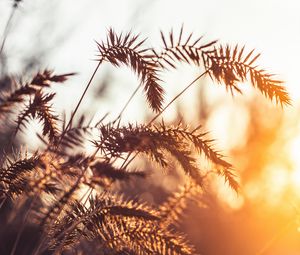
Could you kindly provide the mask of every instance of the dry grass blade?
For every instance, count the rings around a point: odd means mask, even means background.
[[[111,163],[98,161],[90,165],[91,170],[93,174],[90,181],[92,185],[97,185],[104,186],[109,185],[114,182],[117,181],[129,181],[130,179],[138,177],[139,178],[145,178],[146,174],[144,172],[140,171],[130,171],[125,169],[119,168],[114,167]]]
[[[156,130],[163,132],[166,136],[170,136],[175,138],[179,140],[185,140],[188,142],[190,142],[199,153],[203,153],[208,159],[217,165],[222,166],[225,168],[229,168],[233,166],[222,158],[224,158],[224,156],[214,149],[212,145],[213,140],[205,138],[207,136],[207,132],[200,132],[201,126],[199,126],[193,130],[189,130],[188,126],[183,126],[179,124],[176,126],[170,126],[166,127],[164,123],[162,122],[159,127],[155,127]]]
[[[239,182],[235,173],[233,173],[232,169],[221,169],[223,170],[218,170],[218,174],[224,177],[226,182],[227,182],[230,188],[232,188],[237,194],[240,190],[240,186]]]
[[[59,246],[64,249],[76,242],[76,238],[79,238],[83,236],[90,239],[98,238],[102,239],[100,242],[107,241],[106,231],[111,225],[120,224],[125,221],[138,221],[142,222],[153,221],[159,221],[158,214],[149,207],[141,203],[137,203],[130,200],[128,201],[124,200],[120,197],[108,196],[103,194],[102,196],[94,197],[96,198],[91,197],[89,201],[90,206],[86,207],[82,204],[76,201],[71,205],[65,216],[55,223],[55,225],[50,225],[49,237],[50,244],[52,248]],[[111,239],[115,233],[110,233]],[[117,233],[118,229],[111,229]]]
[[[57,139],[59,132],[57,128],[57,124],[56,123],[58,119],[53,113],[51,109],[51,105],[49,103],[55,95],[54,93],[50,94],[44,94],[40,91],[37,91],[35,94],[33,99],[21,114],[18,116],[16,132],[21,129],[21,127],[26,125],[25,122],[29,122],[30,118],[34,119],[37,118],[38,120],[43,122],[43,134],[44,136],[48,135],[50,141],[53,142]]]
[[[210,53],[205,54],[205,64],[210,76],[220,83],[224,83],[232,91],[236,91],[241,93],[241,91],[237,85],[238,82],[242,82],[249,80],[253,86],[257,88],[267,97],[272,100],[274,99],[282,105],[289,105],[291,101],[286,90],[282,85],[283,82],[272,78],[273,75],[269,74],[264,70],[259,68],[255,65],[252,64],[259,58],[260,54],[253,56],[253,50],[251,51],[244,57],[244,46],[240,51],[237,45],[233,50],[228,46],[221,46]]]
[[[189,179],[184,186],[181,186],[179,191],[178,192],[174,192],[167,200],[167,201],[160,206],[161,226],[166,228],[170,226],[171,224],[174,225],[178,225],[184,216],[183,213],[187,206],[187,202],[193,199],[193,198],[197,200],[196,196],[198,196],[199,195],[201,190],[199,186],[193,180]]]
[[[174,41],[175,36],[172,30],[169,35],[169,40],[165,39],[167,38],[161,31],[161,37],[164,45],[164,49],[161,53],[157,53],[157,51],[153,50],[154,55],[153,58],[153,63],[160,66],[161,68],[165,69],[169,67],[176,68],[176,64],[183,62],[189,64],[194,64],[198,66],[202,63],[203,51],[212,46],[218,41],[214,40],[206,44],[200,44],[203,37],[202,36],[195,39],[193,39],[193,35],[192,33],[187,36],[187,40],[183,43],[182,41],[183,35],[183,26],[182,26],[178,37],[178,41]]]
[[[198,185],[202,185],[202,180],[200,172],[197,166],[196,161],[190,149],[190,143],[192,142],[196,148],[201,148],[201,152],[203,151],[207,157],[215,163],[218,163],[225,167],[232,166],[221,158],[222,156],[213,150],[205,140],[198,136],[178,127],[174,128],[166,128],[163,123],[160,127],[142,125],[136,126],[132,125],[116,128],[110,125],[102,126],[100,129],[101,135],[99,141],[95,141],[95,144],[103,154],[109,157],[120,157],[125,153],[130,153],[134,152],[143,153],[149,156],[154,161],[164,167],[168,166],[167,156],[170,155],[174,157],[185,172],[197,181]]]
[[[63,193],[60,198],[58,198],[54,204],[50,207],[49,206],[48,211],[41,221],[40,225],[43,226],[47,223],[49,223],[51,224],[53,220],[55,220],[60,214],[65,206],[66,206],[70,203],[70,199],[72,202],[72,196],[79,187],[80,183],[81,185],[81,180],[83,175],[81,174],[78,178],[77,176],[77,181],[73,184],[72,184],[70,188]]]
[[[16,88],[9,92],[4,92],[1,98],[0,109],[0,114],[2,114],[13,111],[16,104],[26,102],[29,97],[40,91],[46,87],[50,87],[54,83],[62,83],[66,81],[70,76],[75,75],[75,73],[71,73],[58,75],[55,74],[51,71],[46,69],[42,72],[36,73],[32,79],[28,82],[24,83],[21,81],[17,82],[15,78],[12,77],[12,84],[16,84]]]
[[[143,85],[146,96],[151,108],[155,111],[159,111],[162,107],[163,98],[164,92],[163,88],[159,84],[160,80],[158,76],[158,68],[151,60],[152,55],[149,55],[147,48],[143,48],[144,40],[139,41],[139,37],[128,33],[125,35],[117,35],[111,28],[108,33],[107,42],[97,43],[99,52],[100,61],[105,60],[118,67],[120,64],[124,64],[132,68],[133,71],[137,73],[140,78]]]
[[[71,76],[76,75],[76,73],[69,73],[57,75],[52,71],[47,69],[42,72],[38,72],[33,78],[30,83],[30,85],[35,85],[41,87],[49,87],[51,83],[63,83]]]
[[[37,166],[39,162],[39,156],[33,155],[35,156],[22,158],[14,162],[10,162],[8,166],[0,169],[0,195],[3,195],[13,197],[14,195],[18,196],[29,189],[29,180],[30,172],[34,171]]]
[[[22,86],[9,94],[1,98],[0,111],[1,115],[2,114],[9,112],[12,112],[16,103],[20,103],[25,101],[27,96],[33,95],[36,91],[36,89],[27,84],[24,86]]]

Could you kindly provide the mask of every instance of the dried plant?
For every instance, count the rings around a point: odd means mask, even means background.
[[[66,126],[66,121],[62,122],[52,108],[52,100],[56,95],[51,90],[52,83],[63,83],[75,73],[57,75],[48,70],[37,73],[28,83],[14,82],[16,88],[11,88],[11,92],[3,92],[0,107],[0,115],[15,119],[15,131],[27,132],[27,123],[34,119],[41,123],[43,133],[39,136],[46,146],[36,151],[28,151],[25,156],[20,155],[14,160],[9,159],[9,155],[3,155],[3,163],[0,172],[0,215],[4,219],[0,238],[4,235],[5,229],[11,226],[10,218],[21,212],[18,203],[26,203],[27,207],[23,207],[22,220],[16,234],[11,236],[13,244],[1,249],[4,253],[17,254],[20,239],[26,226],[34,226],[38,235],[36,243],[29,246],[27,254],[89,254],[91,249],[98,254],[144,254],[179,255],[198,254],[185,236],[177,231],[176,227],[182,220],[183,212],[189,200],[201,200],[201,193],[206,192],[205,187],[207,172],[201,170],[197,160],[201,154],[211,163],[211,173],[217,173],[225,178],[231,188],[238,192],[239,186],[233,167],[212,145],[213,141],[201,127],[191,128],[180,123],[173,126],[157,120],[161,114],[199,78],[207,75],[219,83],[223,83],[232,91],[241,92],[237,84],[247,80],[268,98],[282,105],[289,104],[290,100],[280,81],[273,80],[271,75],[253,64],[260,55],[253,56],[253,51],[244,56],[244,48],[217,46],[217,41],[201,44],[202,38],[192,39],[193,35],[189,34],[185,40],[182,27],[176,40],[173,31],[167,36],[161,33],[163,48],[162,52],[145,46],[146,41],[131,33],[117,34],[112,28],[108,32],[107,39],[98,43],[98,65]],[[84,116],[74,125],[74,117],[99,67],[105,61],[117,67],[122,64],[130,67],[140,80],[139,87],[143,87],[148,102],[155,115],[149,123],[120,125],[120,119],[136,90],[115,121],[107,122],[103,119],[92,125],[84,120]],[[138,200],[129,199],[116,192],[114,183],[119,182],[126,183],[138,177],[141,182],[149,174],[140,169],[133,168],[131,162],[140,155],[146,155],[156,168],[181,168],[187,177],[186,184],[180,192],[175,193],[164,203],[156,208]],[[160,74],[170,68],[176,68],[180,62],[196,65],[203,69],[203,73],[164,107],[164,97],[163,82],[160,78]],[[95,152],[90,154],[85,152],[85,143],[90,142],[95,146]],[[96,131],[99,135],[94,137],[91,131]],[[16,7],[19,1],[15,1]]]
[[[0,62],[2,62],[1,59],[2,61],[4,47],[9,33],[12,21],[15,15],[16,9],[17,9],[19,5],[22,0],[13,0],[13,3],[11,11],[8,19],[6,23],[4,31],[2,36],[2,40],[0,48]]]
[[[163,93],[164,93],[163,89],[159,83],[160,80],[158,76],[158,67],[152,60],[152,56],[149,52],[148,48],[143,47],[145,40],[140,40],[139,36],[128,33],[125,35],[122,34],[118,35],[111,29],[108,31],[107,42],[97,43],[99,51],[99,62],[106,61],[118,67],[121,63],[130,66],[135,73],[139,76],[144,87],[148,102],[153,110],[158,111],[162,108]]]

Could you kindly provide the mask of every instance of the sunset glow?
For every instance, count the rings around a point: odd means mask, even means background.
[[[300,255],[300,249],[300,13],[300,0],[215,0],[165,1],[133,0],[111,1],[91,0],[0,0],[0,255],[82,254],[187,255]]]

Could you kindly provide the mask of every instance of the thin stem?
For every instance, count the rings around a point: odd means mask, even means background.
[[[43,244],[44,244],[45,238],[41,240],[38,245],[35,249],[34,253],[33,254],[33,255],[37,255],[40,254],[40,250]]]
[[[35,250],[33,254],[34,255],[43,254],[47,248],[48,247],[44,247],[42,250],[42,247],[45,243],[47,239],[47,236],[42,236],[41,240],[39,244]],[[83,177],[87,169],[86,167],[79,176],[77,180],[71,188],[67,193],[68,193],[72,195],[76,190],[80,184],[81,180]],[[56,214],[56,218],[50,219],[49,225],[51,226],[53,223],[61,213],[63,211],[64,207],[67,203],[68,202],[64,202],[63,204]],[[47,218],[48,220],[51,214],[49,214],[50,211],[48,210],[48,215],[45,216],[42,221],[40,225],[43,226],[46,222]],[[65,192],[62,197],[59,199],[57,200],[60,201],[66,194]],[[53,254],[55,254],[54,252]]]
[[[16,251],[17,246],[19,242],[21,235],[22,234],[26,224],[26,222],[28,218],[30,212],[37,197],[36,195],[30,203],[30,205],[22,221],[22,223],[19,230],[12,249],[10,255],[14,255]]]
[[[140,88],[141,88],[142,84],[140,84],[134,91],[122,109],[117,117],[112,123],[113,124],[115,124],[119,119],[118,126],[119,126],[122,115],[128,106],[131,101],[134,97]],[[100,146],[98,146],[92,156],[92,159],[94,159],[99,151],[100,150]]]
[[[130,152],[124,160],[120,168],[122,169],[122,167],[123,169],[127,161],[133,152]],[[133,160],[128,161],[130,162]]]
[[[75,114],[77,113],[78,109],[81,104],[84,97],[94,78],[99,68],[103,61],[103,59],[100,59],[95,69],[86,86],[84,91],[81,96],[74,110],[68,123],[66,127],[62,133],[61,137],[60,135],[60,140],[58,142],[58,146],[62,140],[64,137],[64,136],[70,127],[74,118]]]
[[[154,116],[146,126],[150,126],[167,108],[183,94],[194,84],[201,78],[206,74],[207,74],[209,70],[204,71],[202,74],[197,77],[191,82],[178,94],[158,113]],[[130,152],[124,161],[122,165],[122,167],[126,168],[137,156],[139,152],[136,152],[134,156],[129,160],[129,159],[133,152]]]
[[[78,110],[83,100],[83,99],[87,92],[98,70],[103,61],[103,59],[99,60],[97,65],[90,78],[86,86],[84,91],[81,96],[73,112],[67,125],[63,131],[57,144],[56,143],[57,148],[63,139],[66,133],[70,127],[74,118],[74,117]],[[34,253],[35,254],[39,254],[41,248],[44,242],[44,240],[42,240],[36,249]],[[95,154],[96,155],[97,151]],[[81,177],[80,178],[81,180]]]
[[[87,190],[78,201],[80,204],[84,199],[85,197],[85,200],[83,204],[85,205],[90,195],[93,190],[93,188],[89,187]]]
[[[16,7],[14,6],[11,11],[10,15],[8,19],[3,33],[3,37],[0,50],[0,58],[1,60],[3,50],[5,45],[6,40],[9,33],[9,31],[11,24],[13,18],[16,10]]]
[[[0,204],[0,210],[2,207],[5,203],[7,199],[7,195],[5,198],[3,198],[2,202]]]
[[[92,193],[94,189],[91,187],[89,189],[89,193],[87,195],[83,204],[84,207],[88,201],[88,200],[92,194]]]
[[[137,152],[126,164],[126,161],[121,165],[126,169],[133,160],[138,156],[139,152]]]
[[[61,254],[61,249],[63,248],[65,239],[66,239],[67,235],[67,231],[70,231],[76,227],[79,223],[75,222],[70,226],[70,227],[60,234],[57,238],[60,239],[62,237],[64,237],[62,241],[61,240],[61,244],[57,247],[56,248],[53,252],[53,254]],[[86,196],[85,200],[82,205],[85,206],[87,202],[93,191],[93,188],[90,187],[81,198],[78,202],[81,203],[85,196]],[[85,226],[84,230],[86,228]]]
[[[141,88],[142,84],[139,84],[130,97],[122,109],[117,117],[112,123],[114,124],[117,120],[121,119],[122,115],[128,106],[131,101],[134,97],[140,88]]]
[[[206,71],[202,73],[202,74],[197,77],[191,82],[178,94],[161,110],[153,117],[147,125],[148,126],[152,124],[167,108],[183,94],[187,90],[196,82],[206,74],[207,74],[208,70],[206,70]]]

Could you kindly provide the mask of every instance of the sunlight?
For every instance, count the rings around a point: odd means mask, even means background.
[[[218,198],[222,201],[225,206],[233,210],[236,210],[241,209],[244,204],[244,199],[243,195],[237,193],[229,187],[227,183],[224,183],[224,180],[221,178],[217,178],[216,183],[216,185],[218,193]]]
[[[299,190],[300,184],[300,159],[299,155],[300,141],[300,134],[293,139],[293,140],[288,143],[287,152],[287,161],[292,166],[288,170],[288,166],[279,162],[269,165],[257,179],[245,185],[245,190],[246,196],[252,200],[259,200],[261,199],[266,202],[269,206],[276,207],[280,206],[282,210],[287,209],[287,206],[282,206],[283,204],[287,205],[291,202],[297,204],[300,198],[300,194]],[[284,148],[282,152],[284,154]]]
[[[286,170],[286,169],[274,166],[271,165],[271,166],[266,169],[265,173],[265,177],[263,182],[267,182],[265,186],[266,190],[267,190],[266,195],[266,200],[267,198],[269,204],[275,206],[281,203],[283,199],[284,193],[287,188],[289,185],[289,174]]]
[[[296,188],[299,188],[300,184],[300,168],[299,170],[300,165],[299,162],[300,164],[300,160],[298,163],[297,161],[297,169],[294,170],[291,174],[291,181],[292,185]]]
[[[293,164],[293,168],[294,168],[291,174],[290,179],[291,184],[296,191],[299,188],[300,184],[300,159],[299,155],[300,143],[300,136],[299,134],[296,138],[291,141],[290,146],[290,156]]]

